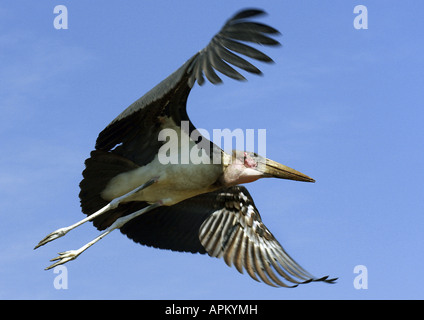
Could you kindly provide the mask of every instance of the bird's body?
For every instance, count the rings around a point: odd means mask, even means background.
[[[158,154],[154,157],[152,161],[145,165],[129,171],[121,173],[111,179],[104,190],[101,194],[103,199],[110,201],[129,192],[139,186],[156,177],[158,178],[157,182],[150,187],[142,190],[125,201],[144,201],[151,204],[161,200],[164,205],[169,206],[202,193],[210,192],[215,190],[222,186],[219,182],[219,178],[222,174],[223,170],[223,163],[211,163],[209,156],[205,155],[200,163],[194,165],[190,162],[184,163],[178,159],[177,163],[170,163],[165,165],[161,162],[160,158],[167,158],[164,154],[169,149],[159,149]],[[168,129],[175,130],[179,138],[175,140],[177,153],[181,155],[181,147],[179,142],[183,140],[188,141],[187,150],[197,149],[196,143],[184,132],[177,126],[167,126]]]
[[[228,154],[199,133],[188,117],[186,109],[187,98],[196,81],[202,86],[206,78],[214,84],[222,82],[215,70],[237,80],[245,79],[231,64],[251,73],[262,74],[257,68],[236,53],[265,62],[273,62],[268,56],[242,42],[251,42],[264,45],[279,45],[277,41],[267,35],[279,34],[274,28],[248,19],[265,13],[255,8],[239,12],[231,18],[205,48],[198,52],[167,78],[126,109],[99,134],[95,148],[85,162],[86,166],[80,186],[81,208],[88,217],[75,224],[55,231],[39,242],[38,247],[63,235],[86,221],[92,221],[98,230],[105,230],[101,235],[81,248],[62,253],[50,268],[76,258],[82,252],[116,228],[136,242],[157,248],[196,253],[207,253],[213,257],[223,257],[228,266],[234,265],[240,273],[244,270],[255,280],[261,280],[272,286],[289,286],[280,277],[295,285],[312,281],[334,282],[334,279],[316,278],[309,274],[288,255],[264,224],[248,191],[241,184],[252,182],[260,178],[270,177],[311,182],[315,180],[295,170],[251,152],[238,151]]]
[[[135,201],[144,201],[151,204],[160,201],[165,205],[170,206],[194,196],[216,190],[215,183],[222,172],[219,165],[202,165],[194,166],[186,164],[171,165],[164,167],[156,157],[152,162],[147,165],[129,172],[125,172],[118,175],[109,182],[106,188],[101,194],[103,199],[110,201],[129,192],[139,186],[156,177],[159,177],[157,182],[150,187],[142,190],[127,199],[126,202]]]

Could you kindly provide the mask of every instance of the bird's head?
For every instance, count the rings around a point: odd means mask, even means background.
[[[261,178],[266,178],[270,177],[309,182],[315,182],[315,180],[306,175],[284,165],[256,154],[255,152],[239,151],[234,150],[231,155],[223,152],[223,158],[224,172],[221,177],[221,181],[224,185],[229,186],[252,182]]]

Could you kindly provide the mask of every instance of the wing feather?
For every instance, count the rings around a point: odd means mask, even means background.
[[[272,63],[273,61],[270,57],[258,50],[250,46],[234,40],[225,38],[221,36],[217,37],[217,41],[223,46],[233,51],[244,55],[251,58],[264,62],[268,63]]]
[[[217,83],[221,82],[218,76],[214,77],[214,75],[211,71],[211,66],[221,73],[233,79],[242,81],[247,79],[229,65],[233,65],[251,73],[261,74],[260,70],[249,62],[230,51],[230,50],[247,56],[254,59],[269,63],[273,60],[258,50],[239,42],[239,41],[255,43],[260,45],[277,46],[281,43],[266,34],[278,35],[279,33],[276,29],[264,24],[245,20],[265,13],[264,11],[256,9],[247,9],[236,14],[226,22],[218,34],[215,35],[207,46],[202,50],[198,54],[193,60],[189,70],[195,69],[197,72],[197,66],[201,66],[203,72],[212,83]],[[196,80],[201,86],[204,82],[203,76],[196,72],[191,72],[189,82],[192,85]],[[208,75],[212,75],[210,80]]]
[[[311,281],[318,281],[333,282],[334,278],[327,281],[326,277],[318,279],[307,272],[288,255],[272,234],[263,223],[251,197],[246,189],[240,185],[216,192],[216,201],[213,202],[217,210],[209,216],[201,226],[199,232],[199,240],[209,255],[213,257],[223,257],[225,262],[229,267],[234,265],[241,274],[245,270],[254,280],[261,281],[271,286],[292,287]],[[282,278],[291,284],[283,282]],[[226,220],[223,216],[227,216]]]

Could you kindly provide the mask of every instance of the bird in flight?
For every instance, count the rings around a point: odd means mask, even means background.
[[[204,49],[200,50],[177,70],[118,115],[98,136],[94,150],[86,160],[79,194],[82,210],[86,218],[68,227],[58,229],[41,240],[36,248],[65,235],[69,231],[88,221],[92,221],[95,227],[103,233],[79,249],[60,253],[48,269],[75,259],[84,251],[117,228],[130,239],[143,245],[176,251],[207,254],[212,257],[223,258],[227,265],[234,266],[241,274],[245,271],[255,280],[277,287],[292,287],[314,281],[333,283],[336,279],[314,277],[291,258],[264,224],[251,196],[243,184],[270,177],[309,182],[315,182],[312,178],[293,169],[252,152],[234,150],[230,155],[199,133],[189,118],[186,109],[187,98],[196,82],[201,85],[207,80],[214,84],[223,82],[216,71],[236,80],[246,80],[232,65],[250,73],[261,74],[260,70],[239,55],[270,64],[273,59],[245,42],[269,46],[278,46],[279,42],[271,37],[280,34],[276,29],[251,19],[266,14],[260,9],[246,9],[237,13],[229,19]],[[171,150],[162,148],[168,143],[160,136],[164,129],[173,130],[180,139],[185,138],[189,148],[200,154],[200,161],[178,161],[163,163],[162,158]],[[182,159],[182,145],[178,142],[169,149],[177,150],[177,159]]]

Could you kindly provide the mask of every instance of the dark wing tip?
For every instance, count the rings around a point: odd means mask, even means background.
[[[252,17],[256,16],[265,15],[267,14],[264,10],[255,8],[246,8],[248,9],[243,9],[232,16],[228,21],[238,20]]]
[[[324,277],[322,280],[321,279],[315,280],[318,281],[322,281],[330,284],[335,284],[338,279],[339,278],[334,278],[328,279],[329,276]]]
[[[250,18],[266,15],[264,10],[252,8],[239,11],[227,21],[218,34],[215,35],[207,46],[197,54],[188,70],[190,77],[188,82],[191,88],[196,80],[200,86],[204,83],[204,75],[213,84],[222,82],[215,72],[216,71],[236,80],[245,81],[245,77],[232,67],[232,65],[250,73],[261,75],[261,71],[251,63],[244,59],[239,54],[267,63],[272,63],[273,61],[270,57],[258,50],[244,43],[248,42],[260,45],[269,46],[280,46],[281,44],[270,35],[275,36],[280,34],[278,30],[265,24],[252,21]]]

